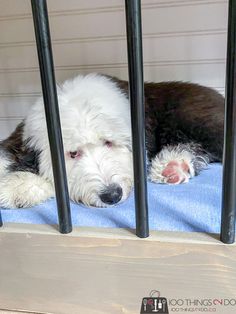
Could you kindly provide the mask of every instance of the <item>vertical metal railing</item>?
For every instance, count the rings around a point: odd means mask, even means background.
[[[224,153],[223,164],[222,209],[221,232],[221,241],[229,244],[235,242],[235,232],[236,210],[236,0],[229,0],[228,21],[228,33],[226,79],[226,87],[225,98],[226,96],[225,124]]]
[[[61,233],[67,233],[71,232],[72,228],[70,208],[68,188],[67,184],[65,163],[60,121],[56,86],[55,79],[50,33],[46,0],[31,0],[32,9],[35,31],[41,79],[44,102],[47,125],[51,154],[55,188],[57,204],[59,224],[59,229]]]
[[[0,227],[4,226],[3,225],[1,213],[1,209],[0,211]]]
[[[136,233],[138,237],[144,238],[149,236],[148,208],[147,201],[147,190],[146,167],[145,133],[145,119],[144,96],[143,69],[142,42],[141,8],[140,0],[126,0],[126,16],[127,38],[128,56],[129,78],[129,92],[131,107],[131,113],[133,148],[134,181],[135,202],[136,214]]]

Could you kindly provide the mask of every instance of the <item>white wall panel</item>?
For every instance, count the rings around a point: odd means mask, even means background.
[[[145,80],[152,81],[179,80],[196,82],[213,87],[224,94],[226,44],[227,12],[228,1],[224,0],[142,0],[143,37],[144,59],[144,72]],[[127,62],[125,28],[124,0],[48,0],[56,75],[58,83],[70,77],[80,73],[99,72],[127,79]],[[30,106],[41,93],[40,81],[31,12],[30,0],[0,0],[0,138],[4,138],[14,127],[27,112]]]
[[[143,43],[143,52],[144,62],[160,62],[192,60],[216,60],[225,58],[226,44],[226,33],[221,34],[213,34],[210,41],[208,35],[183,36],[173,37],[161,37],[157,38],[153,37],[144,38]],[[61,67],[96,65],[107,65],[127,62],[126,43],[125,39],[118,40],[93,42],[95,41],[77,43],[77,42],[63,44],[59,44],[54,45],[55,65]],[[35,46],[22,46],[18,47],[8,47],[0,49],[0,69],[9,70],[7,69],[15,70],[25,69],[32,70],[38,67],[38,63]]]
[[[224,60],[217,62],[211,62],[208,60],[201,62],[187,62],[189,61],[167,63],[165,62],[150,62],[145,64],[144,72],[146,81],[158,81],[175,80],[190,81],[214,87],[223,87],[225,80],[224,72],[225,70],[225,64]],[[0,73],[0,95],[5,93],[9,94],[30,93],[41,93],[41,88],[39,74],[36,70],[31,72],[27,71]],[[58,83],[62,82],[66,79],[74,76],[78,74],[84,74],[92,72],[98,72],[119,77],[127,80],[127,64],[116,64],[118,65],[102,66],[93,66],[93,65],[84,67],[82,66],[56,70],[56,75]]]

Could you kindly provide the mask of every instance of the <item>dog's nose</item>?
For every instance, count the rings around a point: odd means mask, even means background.
[[[107,204],[112,205],[117,203],[121,200],[123,192],[122,193],[122,189],[119,185],[115,184],[110,184],[112,185],[107,186],[99,196],[102,202]]]

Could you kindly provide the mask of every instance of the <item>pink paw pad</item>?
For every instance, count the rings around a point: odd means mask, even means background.
[[[190,169],[188,164],[184,161],[172,161],[168,163],[166,167],[162,172],[162,176],[165,177],[165,182],[171,184],[177,184],[185,182],[187,182],[190,176]]]

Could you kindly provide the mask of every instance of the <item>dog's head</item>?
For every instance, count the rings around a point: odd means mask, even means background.
[[[59,103],[66,164],[68,181],[71,199],[76,202],[81,202],[88,206],[104,207],[121,202],[127,198],[133,185],[133,174],[131,142],[130,110],[127,96],[111,80],[105,77],[96,75],[90,75],[83,77],[78,77],[71,81],[66,82],[59,92]],[[40,159],[40,172],[43,176],[52,177],[49,148],[46,131],[45,119],[42,104],[38,103],[32,110],[26,121],[26,133],[31,139],[30,141],[31,145],[41,150]]]
[[[127,198],[133,185],[133,173],[131,145],[130,109],[127,97],[110,80],[105,77],[97,76],[89,76],[76,89],[74,94],[69,86],[70,97],[66,106],[67,110],[62,116],[62,124],[66,155],[66,160],[70,193],[70,198],[76,202],[81,202],[89,206],[103,207],[115,204],[121,202]]]
[[[129,194],[133,184],[133,173],[131,145],[130,126],[126,124],[122,118],[118,119],[101,112],[100,108],[94,106],[91,108],[88,104],[84,109],[80,111],[75,123],[71,120],[71,124],[68,130],[64,129],[65,148],[66,152],[65,156],[66,160],[69,186],[71,199],[76,202],[81,202],[89,206],[103,207],[116,204],[126,199]],[[71,128],[74,124],[74,129]]]

